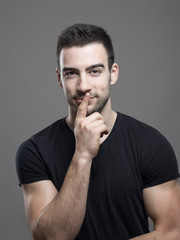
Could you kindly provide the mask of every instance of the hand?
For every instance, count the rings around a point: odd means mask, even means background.
[[[90,99],[90,94],[86,93],[78,109],[75,121],[75,125],[74,130],[76,141],[76,153],[80,154],[83,158],[92,159],[96,156],[99,150],[100,143],[100,139],[104,134],[108,134],[108,129],[101,114],[97,112],[96,112],[86,117],[87,113],[88,104]]]

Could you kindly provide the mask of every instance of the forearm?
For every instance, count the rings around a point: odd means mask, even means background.
[[[178,240],[180,239],[180,235],[179,235],[178,231],[168,231],[165,233],[160,232],[155,230],[156,231],[154,231],[150,233],[145,234],[134,238],[129,239],[132,240]]]
[[[142,235],[134,238],[129,239],[131,240],[165,240],[162,235],[162,234],[157,231],[153,231],[153,232]]]
[[[33,235],[36,240],[46,240],[52,239],[54,240],[59,239],[63,240],[68,239],[74,239],[77,235],[82,225],[84,218],[86,206],[88,188],[89,184],[90,171],[91,167],[91,161],[87,161],[83,159],[78,159],[78,155],[74,155],[74,156],[68,170],[63,184],[60,191],[55,198],[46,208],[41,214],[37,222]]]

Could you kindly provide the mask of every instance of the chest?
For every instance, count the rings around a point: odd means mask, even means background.
[[[140,168],[139,161],[139,156],[138,149],[133,145],[124,143],[126,142],[120,140],[122,139],[118,137],[112,141],[110,141],[107,139],[101,144],[99,152],[97,156],[93,160],[90,177],[89,193],[97,197],[102,198],[110,198],[114,201],[119,201],[119,198],[132,196],[138,193],[139,195],[142,191],[142,185]],[[75,147],[75,141],[69,146],[65,147],[59,147],[52,152],[51,164],[49,166],[51,178],[59,191],[62,185],[68,168],[74,153]]]
[[[108,148],[105,152],[103,147],[97,156],[93,161],[91,172],[89,190],[89,195],[94,195],[96,199],[98,198],[102,199],[107,199],[112,202],[117,203],[121,201],[132,200],[137,196],[140,200],[142,197],[142,184],[140,168],[139,164],[138,157],[133,151],[133,149],[126,150],[123,146],[118,148],[109,144]]]

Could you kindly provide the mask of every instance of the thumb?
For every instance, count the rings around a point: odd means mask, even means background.
[[[88,93],[87,92],[84,96],[84,97],[80,105],[79,105],[77,113],[76,118],[80,119],[82,118],[86,118],[87,113],[87,109],[90,97],[90,94]]]

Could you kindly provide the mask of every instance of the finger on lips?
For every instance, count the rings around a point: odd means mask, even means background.
[[[78,108],[77,115],[77,117],[81,117],[85,118],[87,113],[87,109],[90,97],[90,94],[88,93],[87,92],[84,96],[82,101]]]

